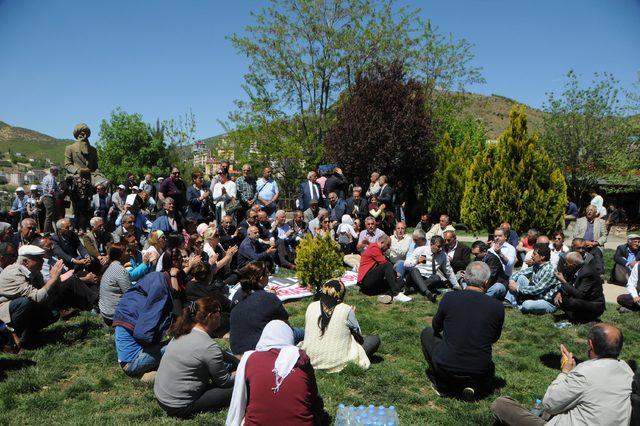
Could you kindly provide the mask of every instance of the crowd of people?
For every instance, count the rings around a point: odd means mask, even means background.
[[[437,313],[420,338],[433,386],[439,393],[473,399],[491,392],[495,368],[492,359],[492,346],[501,336],[506,307],[527,314],[549,314],[561,309],[570,321],[593,324],[588,339],[588,361],[578,364],[564,346],[562,373],[549,388],[542,404],[555,425],[611,417],[610,425],[629,418],[632,371],[619,357],[623,333],[612,325],[596,323],[605,309],[602,281],[607,225],[595,198],[575,224],[568,248],[562,231],[548,237],[531,228],[522,238],[504,222],[484,241],[476,241],[469,247],[457,239],[456,230],[446,214],[432,224],[430,214],[422,214],[411,235],[406,235],[406,198],[401,181],[391,188],[386,176],[373,172],[366,186],[348,182],[338,166],[322,172],[310,171],[300,186],[295,211],[288,213],[279,208],[280,189],[270,167],[265,167],[257,180],[250,165],[242,165],[242,176],[234,177],[229,162],[222,162],[215,176],[194,172],[188,185],[174,166],[166,178],[147,175],[138,183],[133,174],[117,186],[106,181],[98,169],[86,124],[74,129],[77,142],[67,148],[64,182],[58,180],[59,169],[53,166],[40,187],[18,188],[13,206],[0,224],[0,327],[4,351],[15,352],[34,347],[40,329],[83,310],[96,314],[113,333],[118,363],[125,375],[153,381],[157,402],[170,416],[181,417],[229,407],[227,424],[265,424],[274,411],[294,424],[315,424],[327,421],[313,371],[339,372],[351,362],[366,370],[382,341],[362,331],[341,280],[330,280],[315,290],[314,301],[307,306],[304,329],[290,327],[288,310],[269,285],[269,277],[277,268],[296,269],[296,247],[305,236],[334,239],[343,252],[345,264],[357,273],[358,290],[385,303],[411,303],[417,293],[430,302],[439,302]],[[640,310],[638,275],[640,236],[630,233],[627,243],[617,248],[611,279],[629,289],[618,301],[622,312]],[[491,407],[497,419],[508,424],[539,424],[512,399],[500,398]],[[229,337],[230,352],[221,349],[213,338]],[[73,218],[65,217],[65,197],[71,198]],[[616,377],[605,387],[599,378]]]

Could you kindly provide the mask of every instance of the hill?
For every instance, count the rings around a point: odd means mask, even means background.
[[[496,139],[498,135],[505,130],[509,122],[509,113],[514,103],[520,103],[515,100],[495,94],[488,96],[478,94],[468,93],[464,95],[466,104],[461,113],[464,116],[469,116],[480,121],[485,127],[488,139]],[[529,126],[529,131],[536,131],[541,132],[543,128],[544,112],[523,104],[527,113]]]
[[[10,151],[13,153],[19,152],[28,157],[42,159],[48,158],[55,163],[62,164],[64,155],[64,148],[66,144],[74,141],[66,139],[57,139],[45,134],[32,130],[19,127],[14,127],[6,123],[0,121],[0,152],[3,153]]]

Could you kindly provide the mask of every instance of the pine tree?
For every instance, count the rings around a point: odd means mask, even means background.
[[[427,192],[429,209],[433,213],[446,214],[453,220],[460,220],[460,207],[465,189],[466,173],[469,169],[476,154],[484,150],[484,131],[479,128],[471,128],[463,132],[455,132],[451,134],[447,131],[436,147],[434,152],[437,166]]]
[[[527,119],[523,106],[514,106],[510,113],[510,125],[499,138],[497,144],[488,146],[486,150],[476,155],[466,177],[466,183],[461,208],[461,220],[472,229],[479,231],[485,229],[491,231],[503,221],[508,221],[516,231],[523,232],[530,228],[536,228],[544,233],[550,233],[561,228],[567,203],[566,184],[562,173],[539,143],[537,134],[529,135],[527,131]]]

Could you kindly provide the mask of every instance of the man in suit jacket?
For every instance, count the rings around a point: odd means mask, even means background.
[[[622,244],[618,246],[614,255],[614,266],[611,275],[611,279],[614,283],[626,286],[633,267],[640,262],[640,235],[636,234],[628,234],[627,244]]]
[[[586,322],[595,321],[605,311],[605,301],[600,274],[590,264],[586,263],[581,254],[577,252],[572,252],[566,255],[565,270],[568,276],[560,272],[556,272],[556,277],[561,283],[561,290],[554,298],[554,304],[563,309],[571,321],[580,322]]]
[[[607,241],[606,224],[604,220],[597,217],[597,211],[595,206],[589,205],[585,211],[585,216],[577,220],[575,225],[573,238],[585,238],[587,248],[596,247],[598,246],[603,247]]]
[[[466,245],[457,241],[455,231],[446,231],[444,234],[445,250],[454,273],[465,270],[470,261],[471,251]]]
[[[93,212],[94,216],[100,217],[106,222],[108,222],[110,216],[113,212],[113,203],[111,195],[106,192],[105,186],[100,184],[96,186],[97,193],[93,195],[91,205],[91,209]]]
[[[325,201],[322,190],[320,186],[317,182],[317,173],[314,171],[310,171],[307,175],[308,180],[300,184],[299,190],[299,194],[297,202],[299,209],[305,211],[310,207],[311,200],[315,199],[318,200],[320,205],[324,205]]]
[[[336,167],[331,175],[327,179],[324,185],[324,192],[327,196],[331,192],[336,192],[339,198],[345,200],[345,195],[348,189],[347,181],[339,167]]]
[[[378,205],[385,204],[385,211],[393,211],[393,190],[391,186],[387,182],[387,176],[383,175],[379,177],[380,190],[378,194]]]
[[[63,260],[66,267],[70,269],[81,270],[87,268],[91,265],[91,258],[83,245],[82,245],[78,236],[71,227],[70,220],[66,218],[58,220],[56,224],[57,231],[56,234],[51,236],[51,239],[54,243],[54,253],[56,257]]]
[[[90,228],[81,238],[81,242],[94,261],[99,261],[101,265],[105,265],[108,261],[107,250],[107,245],[109,241],[109,235],[105,230],[105,221],[100,217],[95,216],[90,221]]]
[[[490,276],[487,285],[486,295],[496,298],[500,300],[504,299],[508,286],[509,277],[506,273],[501,260],[495,253],[489,251],[489,245],[482,241],[476,241],[472,244],[470,252],[475,261],[482,261],[488,265],[490,269]]]
[[[367,200],[361,197],[361,191],[357,190],[354,190],[351,197],[346,200],[345,204],[346,214],[357,217],[364,223],[364,221],[369,214],[368,211],[368,205]]]
[[[85,123],[80,123],[74,127],[73,134],[76,142],[70,145],[66,146],[64,155],[65,157],[64,167],[67,172],[67,176],[78,176],[81,169],[86,168],[90,170],[92,183],[95,185],[101,183],[105,183],[107,180],[98,168],[98,156],[96,148],[90,145],[88,138],[92,134],[89,128]]]

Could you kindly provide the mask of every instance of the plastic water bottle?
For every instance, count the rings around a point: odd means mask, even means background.
[[[554,327],[558,329],[564,329],[571,326],[571,323],[568,321],[562,321],[554,323]]]
[[[398,415],[395,409],[395,406],[391,405],[390,407],[389,405],[387,416],[388,420],[387,422],[387,426],[395,426],[399,424],[399,420]]]
[[[277,275],[279,272],[279,265],[276,264],[275,266],[275,270],[274,274]]]
[[[530,409],[531,413],[540,418],[544,410],[542,405],[542,401],[540,399],[536,399],[535,403],[531,410]]]
[[[346,408],[345,405],[341,403],[338,407],[336,414],[335,426],[348,426],[348,416],[347,418],[348,413]]]

